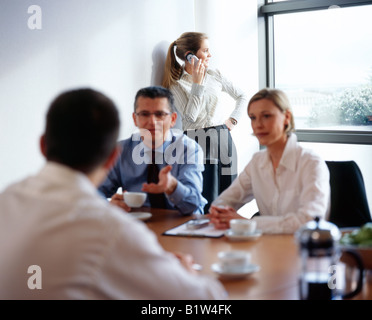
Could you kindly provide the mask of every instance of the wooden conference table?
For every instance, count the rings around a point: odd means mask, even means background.
[[[189,253],[193,255],[196,263],[200,264],[203,268],[200,272],[220,279],[229,295],[229,299],[238,300],[254,299],[263,300],[294,300],[299,299],[298,279],[299,273],[299,258],[297,245],[293,235],[263,235],[256,240],[248,241],[232,241],[224,236],[220,238],[208,238],[177,236],[168,236],[162,235],[165,231],[177,226],[195,217],[185,217],[176,211],[146,208],[142,208],[138,211],[152,212],[152,217],[144,223],[155,232],[161,245],[168,251]],[[217,252],[228,250],[248,250],[252,256],[252,263],[259,265],[260,270],[242,279],[222,279],[211,269],[211,265],[217,262]],[[369,270],[366,275],[362,292],[352,299],[372,300],[372,277]]]

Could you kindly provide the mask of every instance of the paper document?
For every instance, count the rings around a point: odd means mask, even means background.
[[[177,236],[198,237],[207,237],[218,238],[223,236],[226,230],[216,230],[213,224],[209,224],[208,226],[198,229],[193,229],[187,228],[187,222],[168,230],[163,233],[163,235]]]

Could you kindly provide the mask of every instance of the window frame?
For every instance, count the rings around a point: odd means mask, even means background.
[[[321,10],[327,10],[330,6],[349,7],[367,5],[372,5],[372,1],[360,0],[293,0],[281,2],[272,2],[272,0],[258,0],[258,20],[259,52],[259,72],[260,76],[259,83],[260,87],[275,87],[275,67],[274,44],[274,25],[273,16],[281,14]],[[334,143],[372,145],[372,131],[327,130],[311,129],[297,129],[296,133],[298,141],[305,142]]]

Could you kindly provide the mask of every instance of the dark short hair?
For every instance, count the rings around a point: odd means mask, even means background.
[[[87,88],[67,91],[57,96],[50,106],[46,118],[45,140],[46,148],[46,156],[47,160],[61,163],[67,166],[85,173],[89,173],[105,161],[116,146],[120,125],[119,114],[115,105],[112,100],[100,92]]]
[[[160,86],[150,86],[141,89],[138,91],[135,97],[134,106],[134,112],[136,111],[137,105],[137,101],[139,97],[145,97],[153,99],[158,98],[167,98],[170,111],[175,113],[174,99],[173,95],[170,90]]]

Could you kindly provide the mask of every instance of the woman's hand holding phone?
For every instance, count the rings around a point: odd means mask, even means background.
[[[192,59],[192,64],[191,62],[193,72],[192,73],[192,78],[194,83],[201,84],[203,83],[203,81],[205,73],[205,67],[202,59],[200,59],[197,61],[194,59]]]

